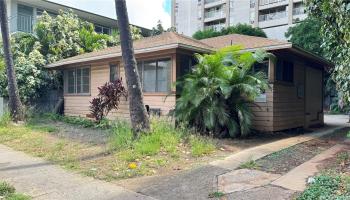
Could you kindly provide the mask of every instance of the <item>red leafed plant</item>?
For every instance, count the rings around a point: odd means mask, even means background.
[[[123,85],[122,79],[118,79],[115,81],[106,83],[106,84],[98,88],[99,92],[98,96],[91,101],[90,103],[91,103],[90,107],[91,115],[99,122],[105,117],[107,116],[109,112],[113,109],[118,109],[121,98],[123,97],[127,98],[127,92],[124,86]]]

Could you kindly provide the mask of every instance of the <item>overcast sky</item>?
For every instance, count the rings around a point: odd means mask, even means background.
[[[171,0],[126,0],[130,23],[148,28],[151,28],[157,25],[158,20],[161,20],[162,24],[166,28],[170,27],[171,23],[170,10],[171,12]],[[97,14],[106,16],[116,18],[115,8],[114,4],[114,0],[49,0],[55,2],[83,10],[86,10]]]

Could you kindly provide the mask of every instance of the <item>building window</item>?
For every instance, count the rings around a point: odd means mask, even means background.
[[[90,92],[90,68],[88,67],[83,67],[85,68],[80,68],[70,69],[65,71],[65,92],[68,94],[89,94]]]
[[[95,25],[95,32],[97,33],[111,35],[111,28],[105,27],[100,25],[96,25],[95,23],[94,27]]]
[[[110,64],[110,82],[114,82],[115,81],[119,78],[120,78],[120,73],[119,69],[120,70],[118,65],[116,64]]]
[[[283,7],[279,7],[265,10],[259,12],[259,21],[266,21],[275,20],[288,17],[287,16],[287,12],[288,8],[287,6],[281,6]]]
[[[294,79],[294,66],[293,62],[283,60],[279,59],[278,59],[276,67],[276,80],[279,81],[288,82],[293,83]]]
[[[142,87],[144,92],[168,92],[170,91],[171,75],[171,59],[161,59],[163,60],[144,61],[140,61],[138,64],[138,71]]]
[[[32,33],[33,29],[33,8],[28,6],[22,5],[19,4],[18,6],[17,23],[17,30],[22,32],[31,33]]]

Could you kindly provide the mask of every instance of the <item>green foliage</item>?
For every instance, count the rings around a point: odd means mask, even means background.
[[[19,89],[19,93],[21,98],[24,103],[29,104],[32,100],[36,99],[51,88],[56,88],[61,86],[61,73],[49,71],[44,68],[45,65],[59,60],[77,55],[82,53],[94,51],[119,44],[119,35],[116,31],[112,36],[95,33],[93,24],[79,19],[78,16],[71,11],[66,12],[60,11],[56,17],[52,17],[45,12],[41,15],[36,24],[34,30],[35,34],[23,33],[16,33],[11,35],[12,49],[14,56],[14,61],[17,81]],[[0,96],[8,96],[7,89],[7,78],[3,60],[3,54],[0,50]],[[133,39],[137,39],[141,38],[141,30],[135,27],[131,27],[131,30]]]
[[[321,47],[322,43],[322,38],[320,34],[321,26],[321,25],[320,21],[312,18],[307,18],[301,22],[296,25],[289,28],[285,35],[289,40],[291,42],[303,48],[304,49],[319,55],[322,56],[323,52]]]
[[[30,200],[31,198],[29,196],[17,193],[15,193],[15,188],[6,182],[0,182],[0,198],[6,200]]]
[[[26,195],[22,194],[15,193],[13,194],[12,194],[5,198],[7,199],[4,200],[31,200],[32,198]]]
[[[212,29],[205,30],[201,31],[196,31],[198,32],[194,33],[192,37],[199,40],[202,39],[220,36],[224,35],[235,34],[239,34],[252,36],[263,37],[267,37],[265,33],[262,29],[255,27],[250,26],[252,25],[244,24],[238,24],[235,26],[231,26],[223,29],[219,31],[216,31]]]
[[[8,195],[13,193],[15,192],[15,188],[6,182],[0,182],[0,196],[8,196]]]
[[[322,47],[326,57],[334,62],[336,66],[332,71],[332,76],[336,84],[338,91],[346,104],[350,104],[350,83],[349,85],[350,70],[349,66],[350,60],[350,22],[349,18],[350,12],[350,2],[347,0],[306,0],[307,5],[309,14],[317,20],[322,24],[320,32],[323,40]]]
[[[251,160],[249,161],[248,161],[244,163],[243,163],[238,167],[241,169],[259,169],[259,167],[255,160]]]
[[[200,137],[198,136],[192,135],[189,137],[189,141],[191,148],[191,152],[192,156],[197,157],[210,154],[215,150],[215,146],[211,140]]]
[[[266,52],[260,50],[254,53],[248,52],[242,52],[240,47],[236,46],[232,46],[221,50],[211,55],[196,55],[198,62],[193,71],[185,76],[182,80],[177,83],[183,89],[176,103],[175,114],[177,120],[185,125],[195,127],[198,132],[204,133],[208,132],[217,136],[224,136],[228,135],[232,137],[239,136],[245,136],[249,133],[251,124],[251,112],[248,105],[254,102],[255,98],[268,88],[267,77],[263,72],[254,73],[252,69],[253,64],[258,61],[262,62],[267,55]]]
[[[7,112],[5,113],[1,116],[0,117],[0,127],[4,127],[8,126],[8,125],[11,121],[11,117],[10,113]]]
[[[133,142],[133,135],[132,130],[129,123],[125,121],[121,120],[116,120],[111,129],[112,135],[109,140],[109,148],[112,150],[121,150],[126,149],[132,146]]]
[[[299,200],[304,200],[325,199],[349,199],[346,197],[349,197],[350,193],[350,183],[347,179],[346,176],[343,176],[335,174],[323,174],[315,178],[315,182],[308,186],[308,188],[296,199]]]
[[[210,198],[220,198],[226,195],[222,192],[214,192],[212,193],[211,193],[207,196]]]

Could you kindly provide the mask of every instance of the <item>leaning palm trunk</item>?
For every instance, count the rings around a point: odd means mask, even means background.
[[[143,96],[140,85],[140,81],[138,72],[136,66],[136,61],[134,53],[132,38],[130,31],[129,21],[127,11],[126,4],[125,0],[115,0],[116,10],[118,22],[118,26],[120,34],[120,39],[122,52],[122,56],[124,63],[125,73],[128,90],[129,96],[129,105],[132,127],[136,137],[138,137],[138,134],[142,132],[148,132],[150,128],[149,124],[149,120],[147,115],[143,101]]]
[[[19,96],[17,83],[14,68],[13,60],[10,43],[9,37],[9,33],[7,12],[6,1],[4,0],[0,0],[0,14],[1,32],[3,40],[3,45],[5,58],[7,69],[8,88],[9,96],[9,106],[12,119],[16,122],[22,120],[23,120],[23,114],[22,105]]]

